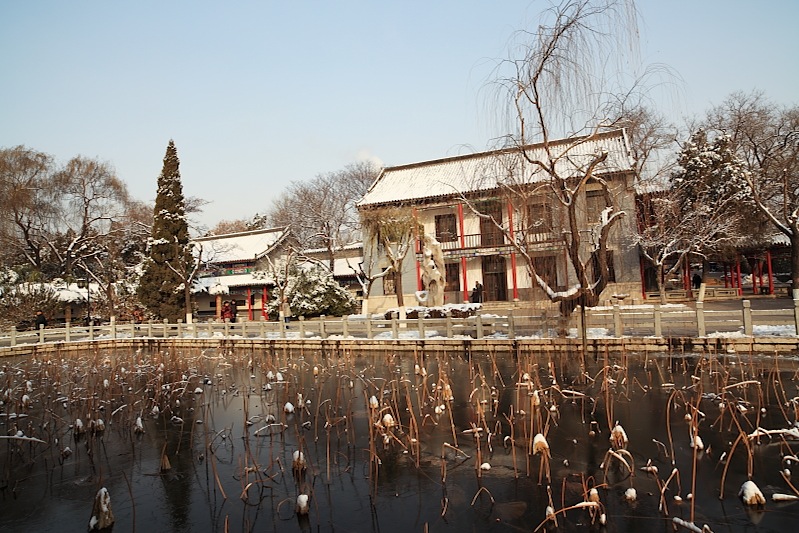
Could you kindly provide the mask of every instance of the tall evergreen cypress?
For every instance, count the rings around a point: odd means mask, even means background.
[[[188,224],[185,215],[185,203],[179,169],[179,161],[174,141],[170,139],[163,162],[163,168],[158,180],[158,188],[154,211],[154,218],[151,235],[148,243],[149,255],[143,264],[144,271],[139,283],[138,294],[141,301],[154,315],[174,321],[183,317],[187,314],[184,282],[192,270],[194,261],[189,242]]]

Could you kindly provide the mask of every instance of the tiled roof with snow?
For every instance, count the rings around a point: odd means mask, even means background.
[[[287,236],[287,228],[276,228],[205,237],[194,239],[196,243],[203,247],[203,260],[219,264],[252,261],[262,257]]]
[[[246,274],[239,274],[220,276],[206,276],[197,278],[196,283],[198,289],[203,292],[208,292],[212,294],[227,294],[230,288],[241,287],[262,287],[268,285],[274,285],[274,280],[270,277],[255,276],[251,273]]]
[[[543,181],[546,177],[545,172],[536,165],[526,162],[518,149],[507,149],[385,168],[358,204],[359,208],[403,201],[451,197],[466,193],[494,190],[502,183],[507,183],[511,175],[515,184]],[[587,165],[594,156],[604,151],[608,152],[608,158],[596,168],[595,174],[634,171],[627,140],[624,130],[616,130],[586,137],[572,138],[550,142],[548,146],[557,172],[562,176],[574,174]],[[543,144],[525,146],[526,157],[545,162],[549,160]]]

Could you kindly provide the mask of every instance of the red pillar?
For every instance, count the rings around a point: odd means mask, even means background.
[[[466,263],[466,256],[461,256],[461,267],[463,284],[462,291],[463,302],[469,302],[469,293]],[[465,232],[464,217],[463,204],[459,203],[457,207],[458,211],[458,218],[460,238],[461,252],[465,251]]]
[[[752,294],[760,294],[760,291],[763,287],[763,278],[761,277],[760,266],[760,258],[755,256],[755,268],[752,269]]]
[[[683,278],[684,290],[690,291],[691,287],[690,278],[690,265],[687,255],[684,260],[683,269]]]
[[[740,257],[736,257],[736,273],[738,292],[738,296],[742,296],[743,292],[742,287],[742,280],[740,266]]]
[[[251,295],[252,297],[252,291],[251,287],[247,287],[247,302],[248,316],[248,320],[251,321],[253,320],[253,311],[252,300]]]
[[[520,299],[518,295],[516,255],[515,251],[512,251],[510,257],[511,257],[512,291],[514,300]],[[508,205],[509,233],[511,239],[515,244],[515,236],[513,218],[513,207],[511,202],[509,200]]]
[[[772,259],[770,251],[766,251],[766,259],[768,279],[768,290],[770,295],[774,295],[774,279],[773,272]]]

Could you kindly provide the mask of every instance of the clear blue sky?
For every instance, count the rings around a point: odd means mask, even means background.
[[[484,89],[494,60],[507,56],[507,45],[514,31],[535,25],[537,14],[549,4],[527,0],[365,1],[263,1],[255,2],[148,1],[130,2],[88,1],[8,1],[0,4],[0,148],[22,144],[50,154],[62,163],[78,154],[109,161],[137,199],[153,201],[167,141],[174,138],[180,158],[184,193],[210,201],[199,221],[206,225],[265,212],[287,184],[341,168],[361,158],[374,158],[389,166],[444,157],[463,152],[465,146],[481,151],[500,133],[485,104]],[[678,100],[663,101],[661,110],[680,123],[685,115],[700,114],[734,91],[761,90],[777,103],[793,105],[799,101],[799,43],[795,36],[799,5],[795,0],[750,1],[728,0],[648,0],[639,2],[642,62],[667,64],[683,78]]]

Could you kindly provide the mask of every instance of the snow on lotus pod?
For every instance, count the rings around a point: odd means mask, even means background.
[[[284,406],[284,411],[286,414],[290,414],[294,413],[295,408],[293,404],[291,402],[287,402]]]
[[[740,488],[738,495],[742,500],[745,505],[754,506],[764,505],[766,501],[764,495],[754,482],[748,479]]]
[[[297,497],[296,508],[296,512],[300,515],[304,515],[308,514],[309,510],[309,495],[305,494],[301,494]]]
[[[449,383],[446,383],[443,388],[443,397],[445,401],[454,401],[454,396],[451,387]]]
[[[625,449],[628,443],[628,438],[626,432],[622,426],[617,423],[615,427],[612,429],[610,437],[610,443],[614,449]]]
[[[194,391],[194,393],[200,395],[198,394],[203,394],[203,389],[201,387],[197,387]]]
[[[702,451],[704,448],[704,444],[700,436],[697,434],[694,438],[690,445],[693,449],[694,446],[698,451]]]
[[[319,367],[315,365],[313,368],[313,374],[315,377],[319,375]]]
[[[275,378],[277,382],[283,382],[284,380],[284,378],[281,372],[278,371],[275,375]]]
[[[541,404],[540,394],[538,390],[534,390],[532,394],[532,404],[535,408],[536,407],[540,406]]]
[[[488,471],[492,468],[491,467],[490,463],[486,462],[485,462],[480,465],[480,470],[484,471]]]
[[[293,470],[301,471],[306,468],[306,464],[303,452],[299,450],[295,450],[293,454],[292,465]]]
[[[382,418],[382,422],[383,426],[387,428],[391,428],[395,426],[395,421],[393,417],[390,413],[386,413]]]
[[[379,402],[375,395],[372,395],[369,400],[369,407],[372,409],[377,409],[379,406]]]
[[[114,517],[111,508],[111,503],[110,496],[106,488],[102,487],[98,492],[94,500],[92,515],[89,524],[89,530],[103,530],[114,524]]]
[[[600,500],[599,494],[597,488],[593,488],[589,490],[588,501],[594,503],[598,503]]]
[[[144,429],[141,417],[137,417],[134,427],[134,432],[138,434],[143,433],[144,433]]]
[[[632,502],[636,501],[637,497],[637,492],[635,488],[631,487],[625,491],[624,496],[625,500],[629,501],[627,502]]]
[[[549,455],[549,445],[546,439],[543,434],[539,433],[535,435],[533,442],[533,451],[534,455],[538,454]]]
[[[75,434],[79,434],[83,433],[84,429],[84,426],[82,420],[78,418],[75,422],[74,426]]]

